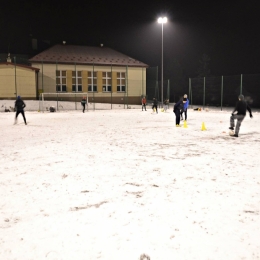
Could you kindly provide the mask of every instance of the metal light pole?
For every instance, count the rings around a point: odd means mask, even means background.
[[[167,22],[167,17],[159,17],[158,19],[158,23],[161,23],[162,25],[162,50],[161,63],[162,61],[161,68],[161,94],[162,108],[163,106],[163,24]]]

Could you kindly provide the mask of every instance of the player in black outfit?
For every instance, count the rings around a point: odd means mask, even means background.
[[[235,128],[235,134],[231,136],[235,137],[238,137],[238,135],[242,121],[243,121],[246,115],[246,110],[248,110],[251,119],[253,117],[252,114],[251,109],[247,104],[244,99],[244,97],[241,93],[238,98],[239,100],[236,104],[236,106],[234,110],[231,115],[230,120],[230,125],[229,129],[234,130],[234,126]],[[236,128],[234,121],[236,118],[237,119]],[[233,113],[238,112],[235,114]]]
[[[176,119],[176,127],[180,127],[180,120],[181,112],[183,108],[183,104],[186,103],[187,99],[188,98],[182,98],[174,105],[173,112],[175,113]]]
[[[158,102],[156,98],[153,98],[153,104],[152,109],[154,110],[155,108],[156,112],[157,113],[158,113],[158,109],[157,108]]]
[[[24,121],[25,125],[27,125],[25,116],[24,111],[24,109],[26,106],[23,100],[22,100],[20,96],[18,96],[16,101],[15,102],[16,115],[15,118],[15,125],[17,122],[17,118],[20,113],[22,114]]]

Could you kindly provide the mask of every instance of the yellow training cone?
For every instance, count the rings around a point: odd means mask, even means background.
[[[203,121],[201,129],[202,131],[206,130],[205,123]]]
[[[187,121],[185,119],[183,127],[186,128],[188,128],[187,123]]]

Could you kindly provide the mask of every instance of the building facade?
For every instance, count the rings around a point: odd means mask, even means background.
[[[36,99],[37,97],[38,89],[37,82],[39,69],[30,66],[22,65],[10,62],[4,62],[0,64],[0,99],[16,99],[17,96],[21,96],[25,99]]]
[[[99,103],[113,103],[118,104],[122,103],[135,104],[140,104],[140,97],[146,94],[146,69],[148,65],[104,46],[97,47],[66,45],[56,45],[30,59],[32,66],[40,70],[38,77],[38,96],[42,93],[88,93],[89,101]]]

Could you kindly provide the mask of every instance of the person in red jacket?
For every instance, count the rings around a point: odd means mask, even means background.
[[[141,101],[142,107],[142,112],[143,110],[144,108],[146,112],[146,97],[144,96]]]
[[[233,111],[230,118],[230,125],[229,129],[234,130],[234,126],[235,128],[235,134],[230,136],[234,137],[238,137],[238,135],[242,121],[243,121],[246,115],[246,111],[247,109],[250,115],[250,118],[253,118],[251,109],[247,104],[244,99],[244,97],[242,94],[238,96],[239,101],[237,101],[236,106]],[[236,127],[234,122],[235,118],[237,120]],[[238,113],[235,113],[236,112]]]

